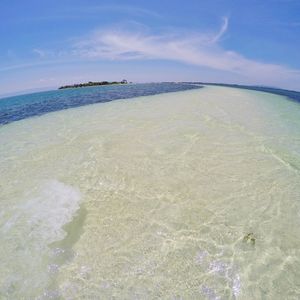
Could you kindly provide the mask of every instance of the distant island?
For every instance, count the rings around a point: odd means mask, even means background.
[[[129,83],[125,79],[119,82],[115,81],[111,82],[105,81],[98,82],[94,82],[90,81],[86,83],[75,84],[71,85],[67,85],[59,87],[58,89],[78,88],[85,87],[95,86],[110,85],[121,84],[125,84]]]

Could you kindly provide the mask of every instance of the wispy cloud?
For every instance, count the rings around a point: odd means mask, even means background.
[[[225,33],[227,31],[228,27],[229,20],[228,17],[223,17],[223,24],[220,29],[220,30],[216,35],[213,40],[213,42],[218,42]]]
[[[76,40],[70,40],[63,44],[63,48],[55,50],[49,49],[36,48],[32,50],[36,55],[36,58],[30,62],[4,66],[0,67],[0,71],[5,71],[50,65],[59,65],[67,63],[82,63],[92,60],[98,61],[121,60],[166,60],[180,62],[189,65],[199,67],[199,70],[210,70],[216,74],[216,78],[220,78],[220,74],[224,75],[222,81],[227,82],[232,78],[240,83],[270,85],[300,90],[300,70],[294,69],[278,64],[272,64],[250,59],[234,51],[228,50],[222,46],[222,42],[227,33],[230,29],[228,17],[223,17],[221,27],[214,32],[210,31],[201,31],[193,32],[176,29],[154,33],[148,28],[142,24],[136,23],[126,24],[127,26],[96,30]],[[193,79],[196,80],[205,80],[205,77]],[[165,74],[166,78],[169,74]]]
[[[55,59],[47,60],[41,59],[43,60],[29,62],[16,64],[12,64],[0,67],[0,72],[10,71],[12,70],[25,69],[37,67],[46,66],[57,64],[70,63],[75,63],[76,61],[73,57],[73,60],[69,59],[70,60],[62,59],[61,60]]]
[[[199,33],[177,33],[176,31],[165,34],[152,34],[141,31],[127,31],[123,29],[98,30],[84,38],[74,44],[73,54],[88,59],[132,60],[141,59],[158,59],[178,61],[202,67],[206,67],[222,71],[226,71],[238,74],[251,83],[256,83],[272,85],[277,85],[283,81],[290,81],[297,82],[300,86],[300,71],[276,64],[270,64],[249,59],[236,52],[227,50],[221,47],[220,40],[227,30],[229,21],[227,17],[224,17],[222,26],[217,33],[213,34],[204,32]]]

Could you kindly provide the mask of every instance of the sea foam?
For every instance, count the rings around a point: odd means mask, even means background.
[[[0,235],[2,242],[0,252],[0,263],[3,267],[0,278],[0,299],[2,294],[11,299],[16,298],[15,292],[20,293],[27,299],[32,299],[34,295],[38,295],[46,289],[50,281],[49,277],[58,272],[58,265],[56,266],[51,257],[51,243],[62,240],[67,234],[64,229],[64,225],[71,222],[77,211],[80,207],[81,195],[80,191],[76,188],[57,180],[46,180],[41,182],[38,187],[28,189],[18,203],[12,204],[6,213],[11,215],[0,229]]]
[[[67,185],[57,180],[49,180],[42,184],[37,196],[27,201],[23,208],[24,213],[26,213],[28,217],[28,223],[31,229],[30,235],[41,240],[45,240],[49,243],[63,239],[66,233],[63,229],[63,226],[71,221],[79,207],[81,195],[77,188]]]

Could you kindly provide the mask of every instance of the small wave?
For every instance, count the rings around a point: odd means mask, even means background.
[[[47,245],[55,241],[63,239],[66,233],[63,229],[63,226],[71,221],[76,213],[80,206],[81,195],[78,189],[56,180],[49,180],[44,182],[38,187],[36,191],[27,191],[27,195],[20,205],[13,207],[10,213],[12,215],[1,228],[1,232],[6,235],[13,232],[16,233],[21,229],[22,235],[22,240],[25,236],[32,242],[33,238],[36,241],[40,240],[42,243],[47,241]]]
[[[31,228],[30,235],[42,240],[47,240],[48,243],[63,239],[66,234],[63,229],[63,226],[71,221],[79,207],[81,195],[78,189],[56,180],[50,180],[43,184],[37,196],[29,200],[23,207],[24,211],[28,217],[28,222]]]
[[[6,271],[2,274],[5,284],[0,286],[0,290],[7,295],[9,299],[17,299],[16,295],[22,294],[27,299],[32,299],[44,289],[48,287],[50,280],[58,271],[59,266],[50,256],[50,244],[56,241],[62,240],[67,234],[64,226],[72,221],[80,208],[81,194],[78,189],[57,180],[48,180],[41,183],[39,187],[28,191],[22,200],[20,204],[9,208],[11,217],[5,222],[0,231],[3,235],[1,239],[0,264],[6,265]],[[30,288],[33,286],[37,287],[34,289]]]

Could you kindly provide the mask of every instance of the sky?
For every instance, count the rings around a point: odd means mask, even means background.
[[[0,0],[0,95],[19,93],[18,92],[56,88],[61,85],[90,81],[115,80],[126,79],[133,82],[184,81],[218,82],[270,86],[296,90],[300,91],[300,0],[153,0],[149,1],[137,0],[110,1],[90,0]]]

